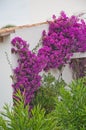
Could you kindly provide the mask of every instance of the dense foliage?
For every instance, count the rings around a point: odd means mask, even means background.
[[[35,103],[33,108],[29,111],[28,112],[29,105],[26,105],[24,104],[25,98],[24,94],[23,96],[20,91],[17,91],[16,95],[14,96],[17,96],[19,100],[14,100],[15,104],[10,109],[10,106],[6,105],[4,107],[4,111],[2,112],[0,112],[0,130],[42,130],[86,130],[86,77],[84,78],[82,78],[72,82],[68,87],[65,87],[65,83],[64,85],[63,82],[60,82],[59,94],[56,90],[57,87],[58,89],[58,84],[55,84],[56,83],[54,79],[50,75],[46,77],[45,76],[45,80],[48,80],[44,82],[43,85],[45,84],[47,85],[45,88],[44,86],[42,89],[44,96],[44,104],[42,104],[43,102],[43,98],[41,104],[41,100],[40,100],[42,97],[39,93],[38,98],[35,99]],[[52,80],[55,85],[52,92],[49,92],[50,96],[49,94],[47,98],[46,88],[48,86],[48,87],[49,89],[52,88]],[[50,109],[50,105],[51,106],[52,112]],[[51,95],[55,95],[54,97]],[[38,100],[39,98],[39,102],[38,104]],[[52,109],[52,105],[53,105],[53,109]],[[51,101],[53,102],[48,102]],[[50,84],[50,88],[49,86]]]
[[[60,79],[58,80],[52,75],[50,74],[52,73],[47,73],[49,74],[44,74],[42,77],[42,83],[39,89],[35,92],[35,96],[32,101],[32,106],[40,104],[44,109],[45,107],[46,113],[48,113],[52,112],[55,108],[55,98],[58,98],[60,88],[63,86],[64,86],[67,84],[63,81],[65,80]]]
[[[69,89],[67,89],[63,86],[62,88],[61,86],[60,93],[61,99],[60,101],[56,99],[56,103],[55,116],[56,116],[58,121],[57,126],[59,126],[60,130],[86,130],[86,77],[84,78],[82,78],[72,82],[70,86],[69,85]]]
[[[14,105],[11,109],[10,106],[6,105],[4,106],[4,110],[1,114],[0,112],[0,130],[57,130],[55,118],[51,115],[53,114],[49,114],[45,115],[45,111],[43,107],[42,109],[40,105],[34,106],[34,107],[29,113],[28,111],[28,107],[30,106],[26,105],[25,107],[24,102],[24,96],[20,94],[22,93],[19,90],[16,94],[16,96],[21,100],[19,101],[20,100],[15,101],[15,107]]]

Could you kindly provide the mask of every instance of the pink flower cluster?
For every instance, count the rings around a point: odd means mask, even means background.
[[[39,74],[42,70],[48,71],[49,69],[54,68],[60,68],[68,62],[73,54],[73,52],[85,52],[86,50],[86,25],[84,21],[82,20],[80,20],[76,17],[75,16],[67,17],[65,13],[63,12],[61,12],[61,14],[59,18],[55,18],[57,17],[54,15],[53,16],[53,21],[48,22],[49,24],[49,29],[47,34],[46,31],[43,31],[42,38],[42,47],[38,50],[38,54],[37,55],[29,50],[29,46],[28,46],[27,42],[18,37],[14,38],[12,41],[12,45],[14,46],[12,49],[12,53],[14,53],[18,55],[18,68],[17,66],[14,70],[14,74],[16,79],[16,82],[13,83],[14,94],[19,88],[21,91],[23,95],[24,93],[25,97],[25,104],[29,104],[34,96],[35,91],[37,91],[40,85],[41,77]]]
[[[45,56],[47,60],[47,64],[45,68],[46,71],[52,68],[59,68],[66,64],[69,60],[70,58],[73,54],[73,52],[85,52],[86,50],[86,22],[85,24],[84,20],[80,20],[76,17],[75,16],[67,17],[65,13],[63,12],[61,12],[61,14],[59,18],[55,18],[57,17],[54,15],[53,16],[53,21],[49,21],[49,29],[47,34],[45,30],[44,29],[42,36],[42,44],[43,46],[40,50],[39,48],[38,54],[39,58],[42,54],[43,55]]]
[[[17,37],[12,40],[12,44],[14,47],[12,49],[12,53],[14,53],[18,55],[18,68],[17,66],[14,70],[14,74],[16,79],[16,83],[15,81],[12,86],[13,86],[14,92],[15,93],[19,88],[21,92],[21,93],[25,95],[25,104],[26,104],[30,103],[32,99],[34,96],[35,90],[36,92],[39,87],[40,87],[40,83],[41,77],[39,74],[42,70],[45,65],[46,61],[45,63],[45,58],[43,56],[39,57],[37,56],[29,50],[29,46],[28,46],[27,42],[18,37]]]

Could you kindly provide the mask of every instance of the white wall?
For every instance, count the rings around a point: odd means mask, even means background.
[[[7,102],[12,103],[12,87],[11,86],[12,82],[10,76],[12,74],[11,69],[8,63],[7,58],[5,53],[7,53],[8,56],[10,61],[11,61],[11,51],[10,40],[10,36],[6,36],[8,37],[5,37],[3,42],[1,43],[0,44],[0,110],[4,104],[5,103],[9,103]]]
[[[47,24],[44,24],[40,25],[27,28],[22,28],[15,31],[15,33],[11,34],[11,39],[15,37],[16,36],[18,36],[27,41],[30,45],[30,49],[32,49],[36,46],[40,39],[42,35],[42,31],[45,30],[46,30],[48,29],[48,25]]]

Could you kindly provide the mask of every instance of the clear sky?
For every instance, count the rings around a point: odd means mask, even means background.
[[[8,24],[20,25],[36,23],[45,21],[49,19],[50,19],[53,14],[57,14],[58,15],[61,10],[64,10],[66,13],[71,15],[77,12],[86,11],[86,0],[0,0],[0,27],[4,26]]]
[[[20,25],[24,24],[28,24],[29,22],[29,17],[30,13],[29,8],[29,0],[0,0],[0,27],[8,24]]]

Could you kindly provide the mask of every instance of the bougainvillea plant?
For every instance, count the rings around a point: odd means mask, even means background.
[[[52,69],[56,68],[60,68],[67,63],[70,59],[74,52],[85,52],[86,50],[86,22],[85,24],[84,20],[80,20],[75,16],[67,17],[65,13],[62,10],[60,17],[56,18],[55,14],[54,16],[53,14],[53,20],[48,22],[49,26],[48,32],[47,32],[44,30],[42,34],[42,43],[43,47],[39,49],[38,54],[38,56],[42,56],[41,55],[45,56],[48,62],[45,68],[46,71],[52,68]]]
[[[13,70],[14,72],[15,81],[13,84],[14,94],[19,88],[21,91],[21,93],[25,95],[25,104],[29,104],[34,96],[35,91],[37,91],[40,85],[41,77],[39,73],[43,70],[47,71],[50,69],[55,69],[53,68],[61,69],[61,67],[67,63],[68,63],[74,52],[85,52],[86,50],[86,22],[85,24],[84,20],[80,20],[75,16],[67,17],[65,13],[63,12],[61,12],[61,14],[57,19],[55,15],[53,15],[53,20],[48,22],[49,26],[49,28],[47,31],[43,31],[42,36],[42,46],[39,50],[38,48],[38,53],[36,54],[29,50],[29,46],[28,46],[27,42],[18,37],[14,38],[12,41],[12,45],[14,46],[12,49],[12,53],[14,53],[18,55],[18,66]]]
[[[25,94],[25,104],[27,104],[31,102],[31,100],[34,96],[34,92],[39,88],[40,84],[41,76],[39,74],[42,70],[46,63],[45,58],[43,56],[39,57],[37,56],[29,50],[29,47],[26,41],[23,40],[19,37],[17,37],[12,40],[13,49],[12,47],[12,53],[13,53],[17,54],[18,58],[18,66],[13,70],[15,79],[12,86],[13,86],[14,93],[16,93],[16,92],[19,88],[21,92],[24,96]]]

